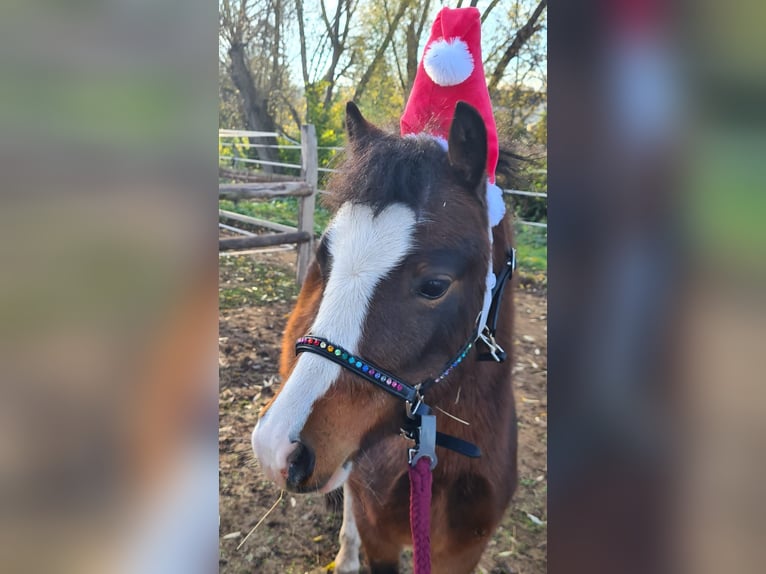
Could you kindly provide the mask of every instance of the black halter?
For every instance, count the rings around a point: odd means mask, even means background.
[[[489,351],[478,355],[477,360],[483,361],[492,360],[502,363],[508,355],[495,341],[495,336],[501,301],[505,286],[512,275],[516,265],[515,249],[511,248],[507,254],[506,263],[496,282],[486,322],[483,328],[478,323],[465,345],[446,363],[438,376],[427,379],[415,385],[411,385],[400,378],[324,338],[310,335],[299,338],[296,343],[296,354],[306,351],[314,353],[334,362],[406,403],[407,421],[401,430],[406,437],[415,440],[415,448],[410,450],[409,462],[413,465],[423,456],[429,456],[433,469],[437,460],[434,449],[437,445],[477,459],[481,454],[479,448],[470,443],[435,430],[435,418],[429,406],[423,401],[426,391],[449,375],[466,357],[477,341],[484,343]]]

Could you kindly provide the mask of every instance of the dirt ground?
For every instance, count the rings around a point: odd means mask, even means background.
[[[322,495],[286,495],[237,551],[246,535],[278,500],[280,491],[263,477],[250,447],[250,437],[259,410],[279,385],[278,366],[281,334],[295,297],[295,288],[290,285],[294,272],[295,252],[285,252],[248,255],[227,260],[221,267],[221,304],[219,342],[220,387],[219,392],[220,533],[219,568],[223,574],[264,573],[294,574],[328,572],[337,551],[341,515],[330,510]],[[546,386],[547,368],[547,302],[544,295],[528,288],[515,291],[516,321],[514,383],[519,425],[519,487],[501,525],[486,550],[476,572],[497,574],[501,573],[542,574],[546,572],[547,410]],[[410,572],[410,555],[405,553],[402,562],[402,573]]]

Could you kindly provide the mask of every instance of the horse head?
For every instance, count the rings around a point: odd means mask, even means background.
[[[339,487],[349,475],[355,455],[383,436],[397,432],[406,414],[401,402],[328,359],[313,353],[294,354],[296,339],[309,334],[324,339],[413,383],[435,376],[472,333],[485,295],[490,248],[485,190],[486,182],[487,140],[485,124],[476,109],[462,102],[456,106],[447,142],[427,135],[401,137],[385,133],[365,120],[353,102],[346,108],[347,160],[328,186],[336,212],[321,240],[284,335],[280,390],[262,412],[252,436],[253,449],[267,478],[294,492],[329,491]]]

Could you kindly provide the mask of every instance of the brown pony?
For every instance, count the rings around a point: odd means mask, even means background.
[[[495,227],[490,249],[486,195],[486,129],[479,113],[466,103],[457,104],[446,147],[431,136],[402,137],[386,134],[366,121],[353,103],[347,105],[348,158],[330,185],[337,213],[320,243],[284,335],[281,363],[281,391],[263,410],[252,437],[253,447],[266,476],[291,492],[329,491],[344,486],[344,515],[336,572],[358,572],[360,541],[372,573],[397,572],[401,548],[411,544],[408,511],[407,449],[413,444],[398,433],[407,416],[401,401],[332,362],[314,353],[295,354],[295,340],[307,334],[325,338],[413,384],[438,374],[444,364],[466,343],[474,330],[484,297],[490,260],[496,273],[502,269],[509,244],[505,220]],[[437,447],[438,463],[434,471],[431,513],[431,556],[433,572],[468,573],[476,566],[515,489],[517,440],[510,363],[478,362],[476,346],[454,372],[428,390],[427,401],[436,411],[438,430],[473,443],[481,449],[481,458],[474,459]],[[512,307],[508,296],[498,321],[497,342],[506,349],[511,349]],[[470,423],[460,423],[443,412]]]

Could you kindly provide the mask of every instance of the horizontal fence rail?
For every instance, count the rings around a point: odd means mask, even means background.
[[[277,144],[273,145],[269,144],[236,143],[232,142],[224,142],[220,143],[220,147],[232,147],[255,148],[261,148],[284,149],[301,149],[301,145],[287,145]]]
[[[252,232],[236,227],[225,224],[219,222],[219,228],[236,233],[240,235],[249,236],[255,236],[256,234]]]
[[[258,172],[247,170],[235,170],[219,166],[219,178],[237,180],[241,182],[261,183],[268,182],[295,182],[297,177],[281,174],[274,174],[262,172]]]
[[[547,229],[547,223],[537,222],[522,220],[516,219],[518,220],[514,220],[514,223],[522,224],[523,225],[541,228]]]
[[[279,137],[279,134],[275,132],[267,132],[253,131],[243,130],[223,129],[219,129],[219,138],[236,137],[254,137],[258,138],[271,137]]]
[[[302,166],[295,164],[291,164],[279,162],[274,162],[265,160],[246,158],[235,156],[219,156],[219,161],[233,161],[245,163],[249,163],[262,165],[266,165],[296,169],[301,169]]]
[[[294,232],[233,238],[219,239],[219,250],[224,251],[281,245],[287,243],[307,243],[311,241],[311,234],[305,231]]]
[[[271,199],[282,196],[307,196],[312,195],[313,191],[307,182],[299,181],[289,182],[279,181],[274,182],[262,182],[231,184],[219,184],[219,196],[228,199]]]
[[[541,192],[536,192],[519,190],[507,189],[502,189],[503,193],[511,195],[529,196],[532,197],[547,198],[547,193]]]
[[[296,227],[269,221],[225,210],[219,209],[219,215],[220,217],[248,224],[284,232],[295,232],[299,230]]]

